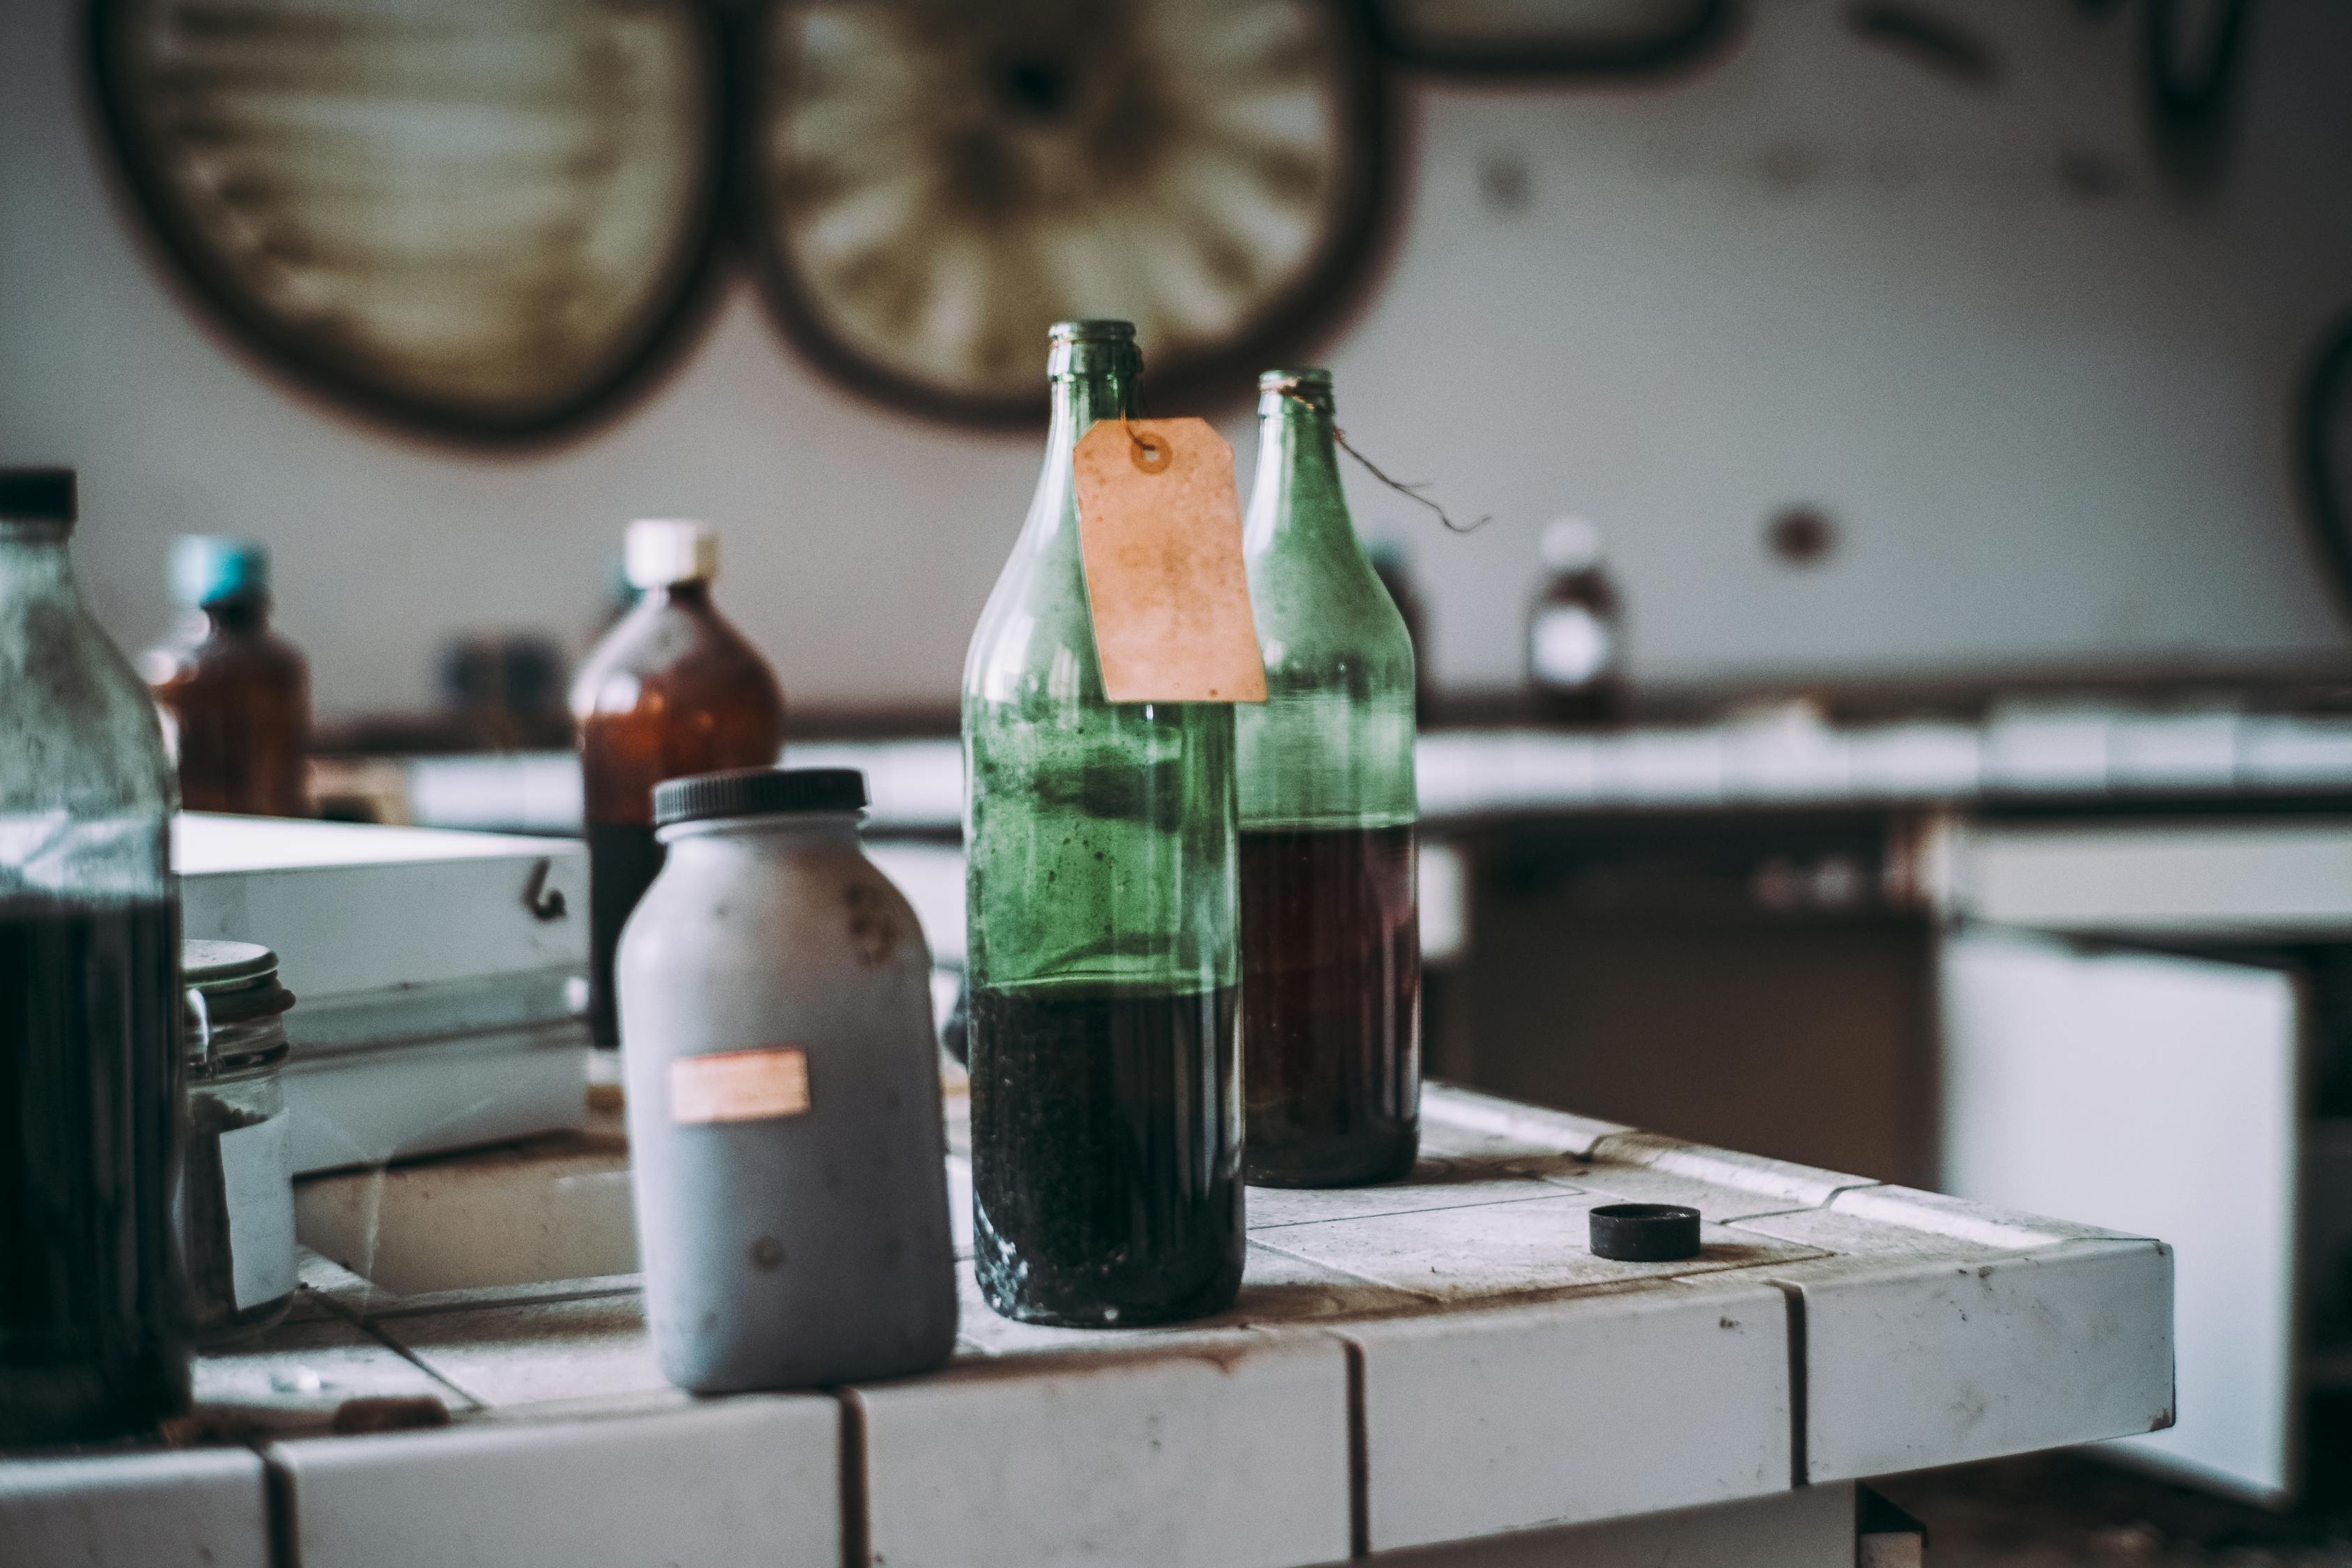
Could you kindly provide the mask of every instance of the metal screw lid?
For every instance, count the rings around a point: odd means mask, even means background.
[[[749,768],[697,775],[661,782],[653,791],[654,823],[657,828],[691,821],[802,812],[851,812],[862,810],[867,803],[865,776],[860,770],[841,768]]]

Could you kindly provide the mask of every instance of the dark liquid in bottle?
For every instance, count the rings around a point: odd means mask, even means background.
[[[663,865],[664,852],[651,826],[590,823],[584,828],[590,860],[591,1016],[592,1038],[602,1045],[616,1045],[619,1037],[613,973],[620,936],[631,912]]]
[[[1275,1186],[1337,1186],[1399,1179],[1410,1171],[1417,1152],[1421,984],[1414,827],[1280,828],[1241,832],[1239,871],[1244,972],[1244,1068],[1249,1181]]]
[[[1237,1019],[1234,988],[1174,995],[1037,987],[1005,990],[977,987],[970,996],[969,1030],[977,1274],[992,1309],[1017,1321],[1081,1326],[1131,1326],[1207,1316],[1231,1305],[1239,1289],[1244,1245],[1240,1158],[1219,1088],[1233,1083]]]
[[[685,582],[652,590],[591,655],[573,696],[580,726],[585,834],[590,858],[591,1028],[593,1042],[607,1048],[620,1044],[612,965],[626,919],[664,861],[652,824],[651,791],[665,780],[726,769],[774,765],[783,740],[783,698],[758,652],[712,607],[705,582]]]
[[[176,1185],[181,1073],[176,908],[168,902],[91,906],[19,899],[0,901],[0,1445],[93,1439],[148,1430],[188,1401],[185,1314],[171,1230],[171,1198]]]

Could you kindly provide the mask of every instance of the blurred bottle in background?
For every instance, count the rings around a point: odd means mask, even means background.
[[[174,784],[153,702],[129,662],[85,610],[68,553],[77,507],[71,469],[0,469],[0,1446],[89,1440],[149,1431],[188,1402],[187,1310],[173,1235],[183,1079],[177,902],[169,862]]]
[[[441,656],[440,677],[446,718],[438,722],[439,735],[426,743],[432,749],[452,747],[466,751],[504,751],[562,748],[572,742],[572,722],[564,700],[565,656],[554,638],[530,632],[463,637],[444,646]]]
[[[1528,630],[1528,670],[1540,715],[1550,722],[1575,725],[1603,724],[1622,719],[1624,707],[1624,644],[1622,610],[1618,592],[1605,571],[1603,535],[1591,521],[1579,517],[1560,517],[1545,526],[1538,549],[1548,576],[1530,610]]]
[[[146,657],[145,670],[177,757],[182,803],[189,810],[286,816],[310,816],[306,773],[310,730],[308,666],[299,651],[270,629],[269,556],[257,542],[212,536],[184,536],[174,542],[170,563],[170,588],[184,615],[172,637]]]
[[[591,1025],[597,1045],[619,1044],[613,985],[613,957],[625,922],[662,863],[654,831],[652,788],[668,778],[776,763],[783,741],[785,700],[761,655],[714,608],[709,589],[717,570],[718,537],[709,525],[694,521],[648,520],[632,523],[626,536],[626,572],[642,596],[590,655],[571,691],[583,767],[584,821],[591,870]]]
[[[1415,684],[1414,694],[1417,723],[1426,724],[1431,710],[1433,689],[1429,673],[1426,611],[1411,570],[1411,557],[1403,546],[1394,541],[1372,542],[1366,547],[1371,567],[1404,622],[1414,659]]]

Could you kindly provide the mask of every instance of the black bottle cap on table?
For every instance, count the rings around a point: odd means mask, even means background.
[[[1700,1251],[1700,1215],[1696,1209],[1680,1205],[1652,1204],[1620,1204],[1599,1206],[1590,1212],[1590,1247],[1594,1256],[1616,1261],[1654,1262],[1679,1260],[1696,1256]]]
[[[76,471],[68,467],[26,467],[23,468],[0,468],[0,519],[72,523],[77,518]]]
[[[840,812],[862,810],[867,804],[865,776],[860,770],[842,768],[747,768],[667,780],[656,784],[652,795],[656,827],[693,821],[797,812]]]

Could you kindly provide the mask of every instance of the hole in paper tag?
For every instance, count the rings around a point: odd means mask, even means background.
[[[811,1106],[805,1053],[798,1048],[776,1047],[682,1058],[672,1061],[669,1073],[672,1121],[687,1125],[780,1118],[803,1113]]]
[[[1248,597],[1239,505],[1230,447],[1204,420],[1100,420],[1079,440],[1073,457],[1079,533],[1096,644],[1107,699],[1113,702],[1264,701],[1265,680]]]
[[[1160,473],[1169,467],[1172,459],[1172,448],[1163,437],[1145,430],[1130,431],[1129,451],[1135,466],[1146,473]]]

